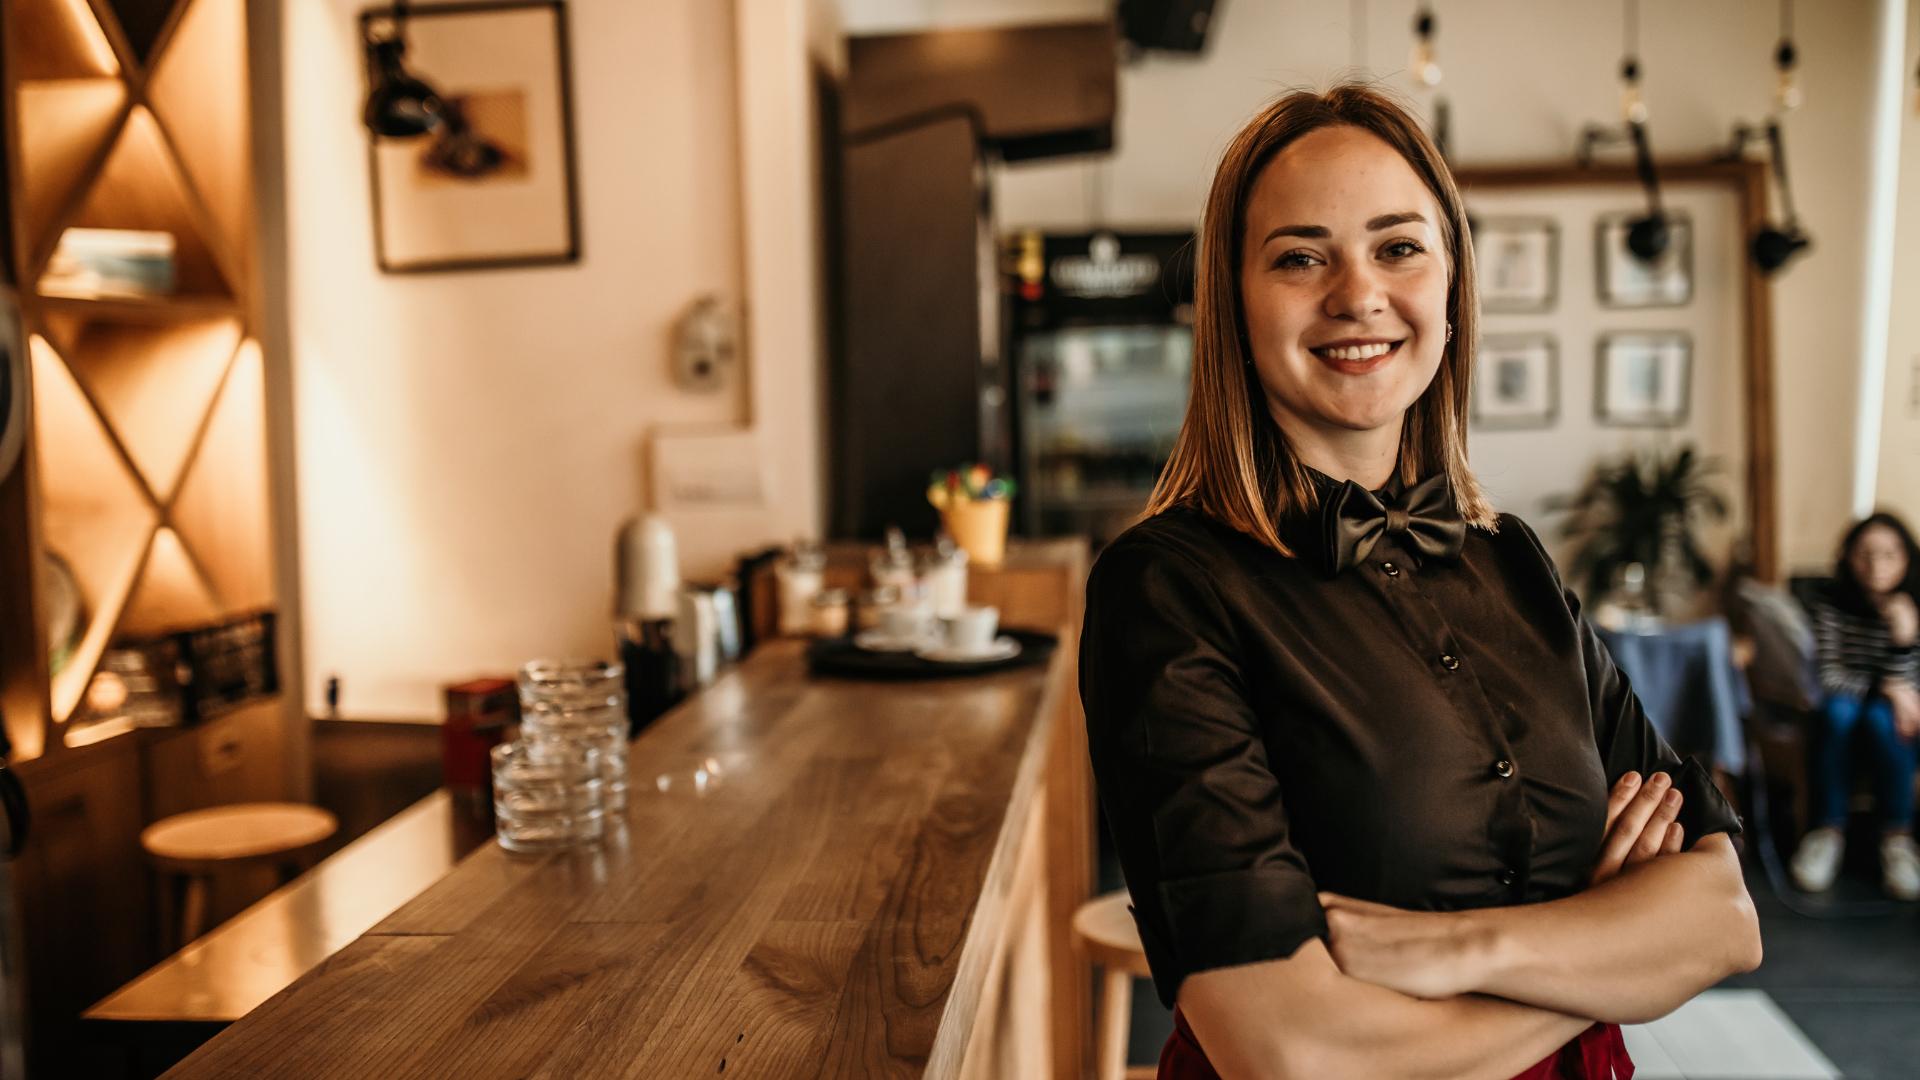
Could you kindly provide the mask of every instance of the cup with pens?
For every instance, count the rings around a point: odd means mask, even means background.
[[[1011,500],[1017,491],[1013,479],[994,475],[988,465],[969,463],[956,468],[934,471],[927,493],[928,500],[939,512],[946,530],[966,553],[970,562],[977,566],[997,566],[1004,560]]]

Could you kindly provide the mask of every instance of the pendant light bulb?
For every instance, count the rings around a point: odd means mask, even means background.
[[[1790,72],[1782,72],[1777,80],[1775,99],[1777,110],[1782,113],[1796,110],[1803,102],[1803,95],[1799,87],[1796,76]]]
[[[1777,110],[1782,113],[1794,110],[1802,104],[1803,98],[1797,75],[1797,56],[1795,48],[1790,39],[1783,38],[1776,49],[1776,66],[1778,71],[1775,100]]]
[[[1409,68],[1416,82],[1424,88],[1431,89],[1435,87],[1441,82],[1442,72],[1436,61],[1433,48],[1428,42],[1418,41],[1412,48],[1409,60]]]
[[[1643,124],[1647,121],[1648,113],[1640,90],[1638,65],[1636,60],[1629,58],[1622,63],[1621,107],[1623,119],[1629,124]]]
[[[1435,27],[1435,19],[1430,9],[1424,5],[1415,17],[1415,41],[1410,53],[1408,67],[1415,81],[1423,88],[1432,89],[1438,86],[1443,74],[1437,60],[1433,42]]]

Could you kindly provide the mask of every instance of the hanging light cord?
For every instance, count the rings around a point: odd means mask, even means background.
[[[1623,0],[1624,30],[1623,50],[1630,61],[1637,60],[1637,0]]]

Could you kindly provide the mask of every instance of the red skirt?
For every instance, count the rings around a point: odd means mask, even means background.
[[[1512,1080],[1631,1080],[1635,1070],[1617,1025],[1596,1023],[1552,1054],[1516,1076]],[[1158,1067],[1157,1080],[1220,1080],[1177,1007],[1174,1012],[1175,1030],[1164,1045]]]

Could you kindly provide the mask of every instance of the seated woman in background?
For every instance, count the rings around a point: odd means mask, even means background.
[[[1088,583],[1080,672],[1092,764],[1157,990],[1176,1022],[1159,1064],[1162,1079],[1307,1077],[1608,1078],[1632,1073],[1617,1025],[1656,1019],[1730,974],[1758,966],[1762,943],[1733,842],[1739,821],[1697,761],[1682,761],[1656,732],[1531,528],[1494,508],[1467,466],[1466,441],[1478,312],[1472,241],[1458,188],[1430,138],[1399,103],[1363,85],[1285,95],[1242,128],[1219,164],[1199,230],[1191,391],[1182,428],[1144,519],[1103,550]]]
[[[1809,761],[1817,818],[1792,858],[1792,873],[1798,887],[1814,893],[1831,887],[1841,863],[1852,774],[1854,734],[1862,728],[1870,745],[1883,831],[1880,851],[1885,889],[1899,900],[1920,900],[1920,855],[1914,842],[1916,739],[1920,734],[1920,668],[1916,664],[1915,638],[1920,638],[1920,589],[1920,555],[1908,527],[1894,515],[1879,512],[1854,525],[1842,542],[1832,583],[1814,605],[1815,652],[1820,686],[1825,696]]]

